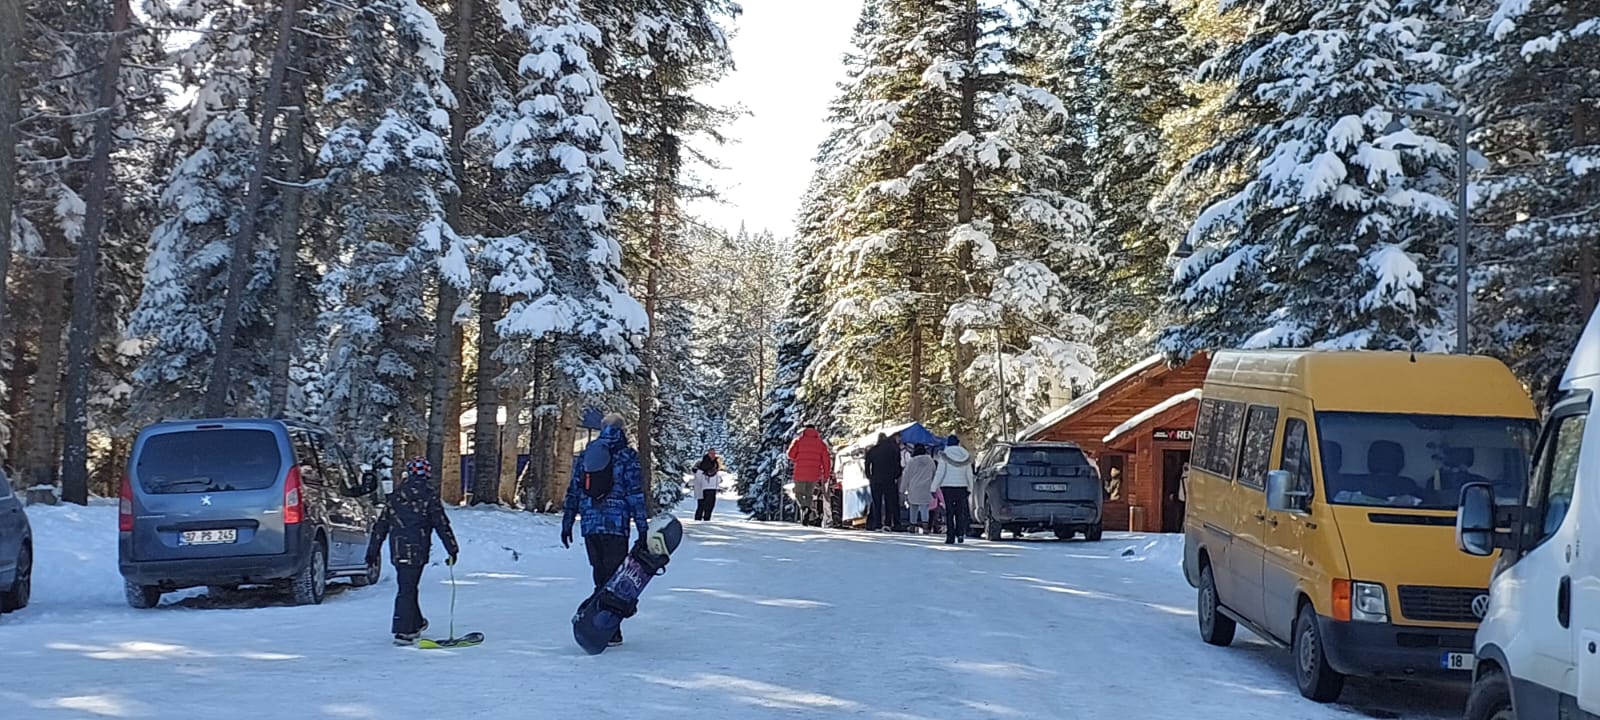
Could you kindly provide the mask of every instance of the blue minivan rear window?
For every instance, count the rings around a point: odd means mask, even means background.
[[[258,490],[272,487],[279,478],[282,461],[277,434],[265,429],[217,429],[156,434],[147,438],[139,454],[134,474],[142,489],[150,494],[167,494]]]

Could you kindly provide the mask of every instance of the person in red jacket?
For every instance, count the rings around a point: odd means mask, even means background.
[[[825,483],[832,477],[832,463],[831,450],[814,425],[807,424],[801,434],[789,447],[788,454],[792,464],[797,500],[799,504],[802,524],[814,524],[820,526],[821,519],[814,510],[817,491],[826,489]]]

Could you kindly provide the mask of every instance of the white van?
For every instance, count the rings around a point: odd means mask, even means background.
[[[1457,543],[1464,552],[1482,557],[1504,550],[1489,585],[1489,599],[1475,639],[1477,665],[1465,720],[1593,720],[1600,717],[1600,425],[1590,428],[1586,422],[1600,385],[1600,312],[1591,318],[1558,385],[1552,391],[1526,494],[1517,507],[1497,507],[1492,487],[1479,483],[1463,487],[1457,519]]]

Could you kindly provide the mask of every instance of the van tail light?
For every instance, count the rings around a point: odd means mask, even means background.
[[[119,532],[130,532],[134,530],[133,503],[133,494],[130,477],[125,473],[121,482],[119,494]]]
[[[1343,622],[1351,622],[1352,614],[1352,581],[1345,579],[1334,579],[1332,585],[1332,615],[1335,620]]]
[[[283,516],[285,524],[291,525],[300,523],[303,519],[302,502],[302,491],[301,474],[298,465],[292,466],[286,478],[284,489],[284,511]]]

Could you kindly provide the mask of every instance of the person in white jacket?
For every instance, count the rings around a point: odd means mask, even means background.
[[[960,446],[958,437],[951,435],[947,446],[940,455],[931,486],[941,492],[946,510],[946,544],[964,543],[966,532],[971,523],[969,498],[974,482],[971,454]]]
[[[695,516],[696,521],[710,521],[723,480],[720,458],[715,449],[710,449],[696,466],[692,486],[692,490],[698,501]]]

